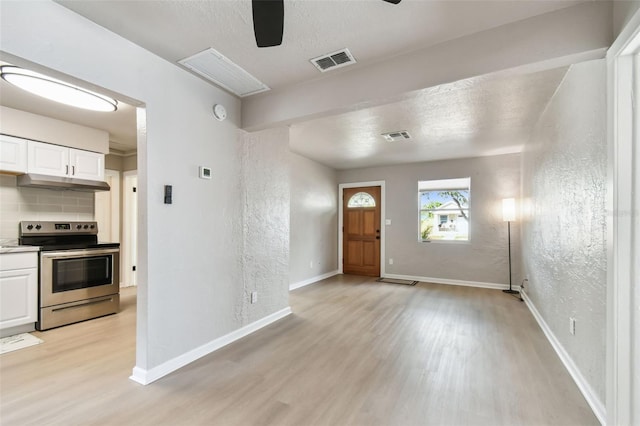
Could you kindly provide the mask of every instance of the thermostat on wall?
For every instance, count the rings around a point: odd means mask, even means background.
[[[211,179],[212,177],[211,169],[210,167],[200,166],[199,169],[199,177],[203,179]]]

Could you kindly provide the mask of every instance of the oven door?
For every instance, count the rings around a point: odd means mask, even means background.
[[[40,307],[46,307],[119,293],[119,248],[110,248],[108,249],[89,249],[41,252],[40,287]]]

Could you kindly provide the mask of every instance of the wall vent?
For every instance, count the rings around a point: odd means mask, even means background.
[[[411,139],[411,138],[410,134],[406,131],[395,131],[393,132],[383,133],[382,135],[385,139],[386,140],[390,142],[401,141]]]
[[[309,61],[320,71],[324,72],[356,63],[356,60],[347,48],[341,50],[314,58]]]

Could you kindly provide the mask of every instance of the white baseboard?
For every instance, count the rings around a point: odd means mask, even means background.
[[[252,333],[274,322],[287,316],[292,313],[291,307],[287,307],[239,329],[218,338],[197,348],[170,360],[160,365],[147,370],[137,367],[133,368],[132,376],[129,378],[138,383],[145,385],[149,384],[167,375],[192,362]]]
[[[489,283],[485,282],[469,281],[449,279],[417,276],[394,274],[385,274],[384,278],[390,278],[417,281],[430,283],[463,286],[485,288],[503,290],[509,288],[508,284]],[[513,286],[512,289],[518,290],[520,286]]]
[[[576,365],[573,360],[556,337],[542,317],[531,300],[524,291],[521,294],[527,306],[564,365],[585,398],[595,415],[603,426],[606,424],[606,409],[602,402],[597,396]]]
[[[289,289],[291,291],[314,283],[334,276],[340,273],[338,270],[335,270],[330,272],[310,278],[305,280],[290,284]]]

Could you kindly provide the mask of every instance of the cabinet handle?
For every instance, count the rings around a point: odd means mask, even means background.
[[[75,175],[75,166],[72,166],[72,175]]]
[[[69,167],[70,166],[66,165],[66,170],[65,174],[68,175],[69,173]]]

